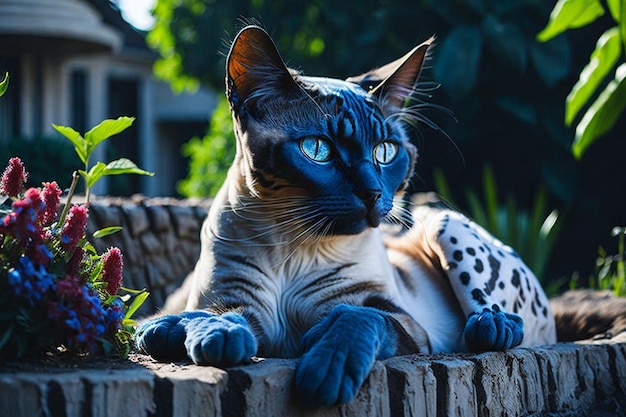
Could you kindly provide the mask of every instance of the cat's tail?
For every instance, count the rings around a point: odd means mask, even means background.
[[[612,338],[622,332],[626,331],[626,298],[617,297],[608,291],[597,291],[585,289],[568,291],[561,295],[550,300],[551,309],[555,318],[558,341],[571,341],[589,339],[607,339]]]

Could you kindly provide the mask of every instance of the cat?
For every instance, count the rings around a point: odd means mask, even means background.
[[[147,320],[138,327],[135,338],[139,349],[159,360],[191,359],[196,364],[226,366],[245,363],[253,356],[299,358],[294,385],[301,400],[312,406],[324,406],[349,402],[359,390],[375,360],[411,353],[475,352],[554,343],[556,339],[554,318],[541,284],[515,252],[461,214],[435,205],[420,205],[411,210],[403,205],[403,194],[413,174],[418,149],[409,141],[408,125],[421,117],[414,106],[403,106],[413,93],[433,38],[426,41],[397,60],[362,75],[342,80],[305,76],[287,67],[267,31],[251,24],[240,31],[233,41],[226,63],[226,93],[232,112],[237,144],[236,157],[202,227],[202,251],[194,271],[168,303],[161,316]],[[389,222],[407,226],[400,233],[386,234],[382,227]]]

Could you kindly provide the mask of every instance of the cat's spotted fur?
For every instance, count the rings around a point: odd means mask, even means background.
[[[412,107],[402,108],[406,98],[411,95],[430,42],[422,44],[400,59],[367,74],[344,81],[306,77],[287,69],[267,33],[254,25],[239,32],[227,60],[227,88],[237,139],[237,154],[226,181],[213,204],[202,230],[202,252],[195,271],[168,307],[170,314],[145,322],[137,331],[138,347],[160,359],[191,358],[195,363],[222,365],[237,364],[252,356],[300,357],[295,383],[299,393],[308,403],[325,405],[347,402],[355,395],[375,360],[401,354],[497,350],[555,342],[555,325],[545,294],[535,277],[514,252],[462,215],[448,210],[423,205],[410,212],[410,228],[399,235],[385,235],[379,226],[386,218],[408,224],[391,212],[411,177],[417,152],[408,139],[405,123],[419,116]]]

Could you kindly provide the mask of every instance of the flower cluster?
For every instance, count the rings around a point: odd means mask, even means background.
[[[127,353],[129,344],[128,329],[124,321],[128,308],[125,303],[129,298],[118,295],[122,281],[123,258],[120,249],[113,247],[100,256],[86,239],[85,234],[88,216],[88,205],[72,205],[61,212],[60,199],[62,192],[56,182],[44,183],[42,188],[23,190],[27,175],[20,158],[12,158],[0,181],[0,202],[0,361],[44,352],[67,351],[80,354],[112,353],[114,346],[122,354]]]

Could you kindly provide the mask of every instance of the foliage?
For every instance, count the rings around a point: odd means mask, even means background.
[[[118,354],[124,356],[129,352],[135,323],[132,316],[147,297],[148,292],[129,290],[121,287],[123,262],[121,251],[117,248],[110,248],[100,256],[85,235],[89,204],[75,205],[71,203],[79,174],[75,174],[63,209],[60,214],[58,208],[62,192],[56,182],[47,182],[40,188],[30,188],[24,192],[27,174],[21,160],[15,157],[10,160],[0,183],[0,193],[5,194],[0,210],[0,344],[0,361],[45,353],[67,352],[73,354]],[[71,135],[75,151],[86,165],[96,144],[123,130],[128,121],[106,121],[94,128],[83,137],[67,127],[60,130]],[[104,175],[116,175],[124,172],[139,173],[137,166],[108,164],[105,169],[81,172],[87,183],[87,194],[95,182]],[[94,234],[100,237],[114,232],[120,228],[109,228]]]
[[[64,136],[74,145],[74,149],[79,158],[83,163],[85,169],[77,172],[85,179],[86,187],[86,198],[87,204],[90,200],[90,191],[96,182],[104,176],[128,174],[135,174],[151,176],[155,174],[143,170],[136,166],[136,164],[128,159],[122,158],[112,161],[107,164],[99,162],[90,167],[90,157],[95,148],[101,143],[107,139],[123,131],[132,125],[135,118],[122,116],[115,120],[111,119],[105,120],[84,134],[84,138],[81,134],[70,127],[62,126],[53,124],[53,127]]]
[[[602,290],[610,290],[617,296],[626,296],[626,278],[625,243],[626,228],[622,227],[614,227],[612,231],[611,235],[618,238],[618,249],[617,254],[611,255],[604,248],[600,247],[598,251],[599,255],[597,259],[595,271],[590,281],[590,287]],[[574,288],[577,284],[576,280],[572,280],[570,287]]]
[[[576,127],[575,139],[572,145],[573,154],[580,159],[589,146],[613,127],[626,106],[626,0],[607,0],[606,4],[612,17],[617,25],[608,29],[600,36],[592,53],[589,62],[581,72],[578,81],[572,89],[566,100],[565,122],[568,126],[572,125],[582,110],[586,108]],[[601,0],[559,0],[551,14],[549,23],[536,37],[541,41],[547,41],[567,30],[587,25],[593,22],[606,12]],[[611,73],[615,69],[613,80]]]
[[[477,223],[484,227],[506,244],[513,247],[546,287],[545,270],[553,247],[560,229],[560,219],[558,210],[554,209],[548,213],[546,192],[542,187],[538,190],[530,211],[521,210],[513,197],[510,193],[504,205],[498,195],[495,175],[491,168],[485,167],[483,174],[482,201],[474,190],[466,189],[466,196],[469,206],[470,217]],[[452,202],[454,198],[442,173],[438,170],[435,174],[438,192],[447,201]],[[548,289],[545,290],[556,290],[556,288]]]
[[[3,80],[1,81],[0,82],[0,97],[5,94],[6,90],[8,89],[9,81],[9,74],[10,73],[6,72]]]
[[[220,188],[226,177],[227,171],[234,157],[236,147],[231,114],[227,100],[224,96],[219,102],[212,116],[209,130],[203,138],[194,137],[182,147],[183,155],[190,158],[188,177],[177,184],[178,192],[186,197],[195,197],[214,196]]]

